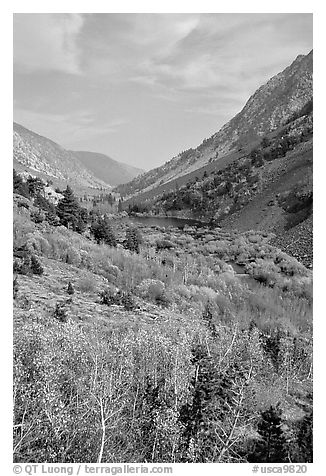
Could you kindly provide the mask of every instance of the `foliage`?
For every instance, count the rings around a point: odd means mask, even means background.
[[[23,180],[19,174],[17,173],[15,169],[13,169],[13,192],[23,196],[29,199],[30,197],[28,185]]]
[[[72,295],[76,292],[75,291],[73,286],[70,280],[67,287],[67,294]]]
[[[126,231],[126,237],[124,243],[125,248],[133,252],[139,253],[140,249],[140,245],[142,242],[142,237],[140,232],[138,228],[136,227],[128,227]]]
[[[32,273],[38,275],[42,275],[44,272],[44,270],[38,258],[33,254],[31,257],[31,262],[30,266]]]
[[[253,452],[249,455],[248,460],[250,462],[279,463],[284,462],[289,462],[288,457],[288,444],[282,428],[283,421],[282,420],[282,411],[279,406],[275,407],[271,406],[268,410],[261,412],[260,418],[257,429],[259,434],[259,440],[254,445]]]
[[[54,317],[61,322],[67,322],[67,314],[66,307],[65,303],[61,302],[57,302],[56,305],[54,312]]]
[[[135,302],[133,297],[131,293],[113,289],[113,288],[108,287],[101,291],[99,295],[101,304],[104,304],[109,306],[114,305],[121,305],[128,311],[135,309]]]
[[[14,276],[13,281],[13,299],[16,299],[18,294],[19,289],[18,280],[17,276]]]
[[[66,188],[63,192],[63,198],[59,202],[57,206],[57,214],[60,220],[61,224],[69,228],[70,227],[75,231],[81,233],[86,230],[87,220],[87,210],[82,208],[79,204],[72,190],[68,184]]]
[[[98,244],[103,243],[107,244],[107,245],[115,247],[117,243],[116,239],[109,220],[106,216],[102,217],[100,216],[93,220],[91,225],[90,230],[95,239]]]
[[[143,243],[138,253],[130,253],[120,246],[115,248],[100,244],[65,227],[39,226],[24,216],[17,215],[14,227],[14,256],[18,263],[30,265],[31,255],[47,256],[47,276],[36,281],[23,276],[24,286],[42,283],[46,287],[51,271],[51,261],[56,259],[61,272],[66,270],[76,289],[86,293],[70,313],[68,303],[71,297],[58,301],[50,312],[31,295],[31,304],[25,312],[20,294],[15,304],[14,349],[14,462],[54,462],[58,463],[85,462],[227,462],[312,461],[312,416],[309,409],[301,410],[311,388],[312,358],[311,301],[301,293],[311,282],[311,273],[296,261],[269,244],[270,234],[262,232],[239,232],[205,228],[177,229],[142,228]],[[127,224],[114,222],[114,233],[121,244],[125,237]],[[98,309],[98,300],[105,306],[119,306],[85,316],[82,306]],[[248,275],[243,280],[233,272],[229,262],[239,264]],[[265,273],[270,281],[260,285],[254,278]],[[95,294],[105,279],[112,283],[102,290],[98,299]],[[157,242],[166,241],[174,245],[157,250]],[[166,307],[163,311],[152,304]]]

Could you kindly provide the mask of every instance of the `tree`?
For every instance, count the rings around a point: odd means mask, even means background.
[[[271,406],[268,410],[261,412],[260,420],[258,424],[258,431],[260,438],[254,446],[254,450],[248,457],[248,462],[275,463],[288,462],[288,445],[282,429],[283,420],[282,419],[282,412],[279,406],[275,407]]]
[[[139,247],[142,242],[142,237],[140,232],[138,228],[136,227],[128,227],[126,231],[126,238],[124,244],[125,248],[129,250],[134,252],[139,253]]]
[[[68,184],[66,189],[63,193],[63,198],[59,202],[57,206],[57,214],[60,220],[61,224],[68,228],[72,227],[73,230],[80,232],[80,226],[83,221],[82,217],[85,212],[81,212],[81,208],[72,190]]]
[[[119,199],[118,204],[118,211],[119,213],[123,211],[122,201],[123,200]]]
[[[297,423],[296,434],[296,443],[294,453],[292,456],[292,460],[296,462],[313,463],[313,411],[311,410]]]
[[[103,243],[107,244],[107,245],[115,247],[117,243],[115,235],[109,223],[109,219],[106,216],[102,217],[98,217],[94,219],[91,225],[90,230],[98,244]]]
[[[26,182],[28,187],[29,193],[32,197],[35,197],[41,193],[44,189],[44,185],[41,179],[40,179],[36,177],[29,176]]]
[[[29,189],[28,188],[27,184],[23,180],[21,176],[13,169],[13,192],[23,196],[26,198],[30,199]]]

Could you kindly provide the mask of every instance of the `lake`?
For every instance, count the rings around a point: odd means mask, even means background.
[[[128,219],[134,223],[138,223],[149,226],[169,227],[184,228],[184,226],[211,227],[211,223],[204,223],[194,219],[190,219],[174,217],[160,217],[152,216],[148,217],[144,216],[129,216]]]

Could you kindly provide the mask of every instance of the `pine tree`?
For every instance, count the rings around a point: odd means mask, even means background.
[[[57,214],[60,220],[61,224],[68,228],[72,227],[74,231],[78,228],[78,224],[80,220],[80,210],[81,208],[72,190],[68,184],[66,189],[63,193],[64,197],[60,200],[57,206]]]
[[[297,426],[296,439],[296,449],[295,453],[292,458],[295,462],[313,463],[313,412],[311,409],[300,421]]]
[[[248,457],[248,462],[275,463],[288,462],[288,445],[282,429],[283,420],[282,419],[282,412],[278,405],[275,407],[271,406],[268,410],[261,412],[261,416],[258,425],[258,432],[260,436],[260,440],[254,445],[254,450]]]
[[[139,230],[135,227],[128,227],[126,231],[126,238],[124,244],[125,248],[129,250],[134,252],[139,253],[140,249],[140,245],[142,241],[142,237]]]
[[[92,221],[90,230],[98,244],[103,243],[107,244],[107,245],[115,247],[117,243],[115,235],[109,223],[109,219],[105,216],[103,217],[98,217]]]

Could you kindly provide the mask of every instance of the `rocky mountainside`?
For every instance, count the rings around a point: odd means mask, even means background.
[[[106,155],[99,153],[84,151],[73,151],[72,153],[78,158],[80,162],[98,178],[114,186],[128,182],[137,176],[144,172],[144,170],[122,163],[118,162]]]
[[[44,179],[48,180],[52,180],[55,185],[62,186],[68,183],[76,190],[95,189],[110,189],[120,183],[125,183],[143,171],[127,165],[120,163],[102,154],[98,154],[90,152],[76,152],[67,150],[53,141],[30,130],[14,122],[13,129],[13,151],[14,167],[20,172],[39,176]]]
[[[37,134],[14,122],[13,135],[13,150],[14,168],[20,171],[29,172],[34,175],[49,179],[57,183],[69,182],[73,186],[93,188],[107,187],[111,186],[102,180],[97,179],[78,159],[72,152],[66,150],[58,144],[47,138]]]
[[[262,86],[251,96],[242,110],[216,133],[209,138],[204,140],[196,149],[190,149],[181,153],[163,165],[136,178],[128,184],[117,187],[117,191],[126,197],[131,197],[143,192],[148,191],[192,172],[208,164],[219,160],[229,154],[238,151],[261,138],[265,134],[272,132],[278,128],[294,113],[302,108],[312,97],[312,85],[313,51],[306,55],[299,55],[290,66],[280,73],[271,78],[267,83]]]

